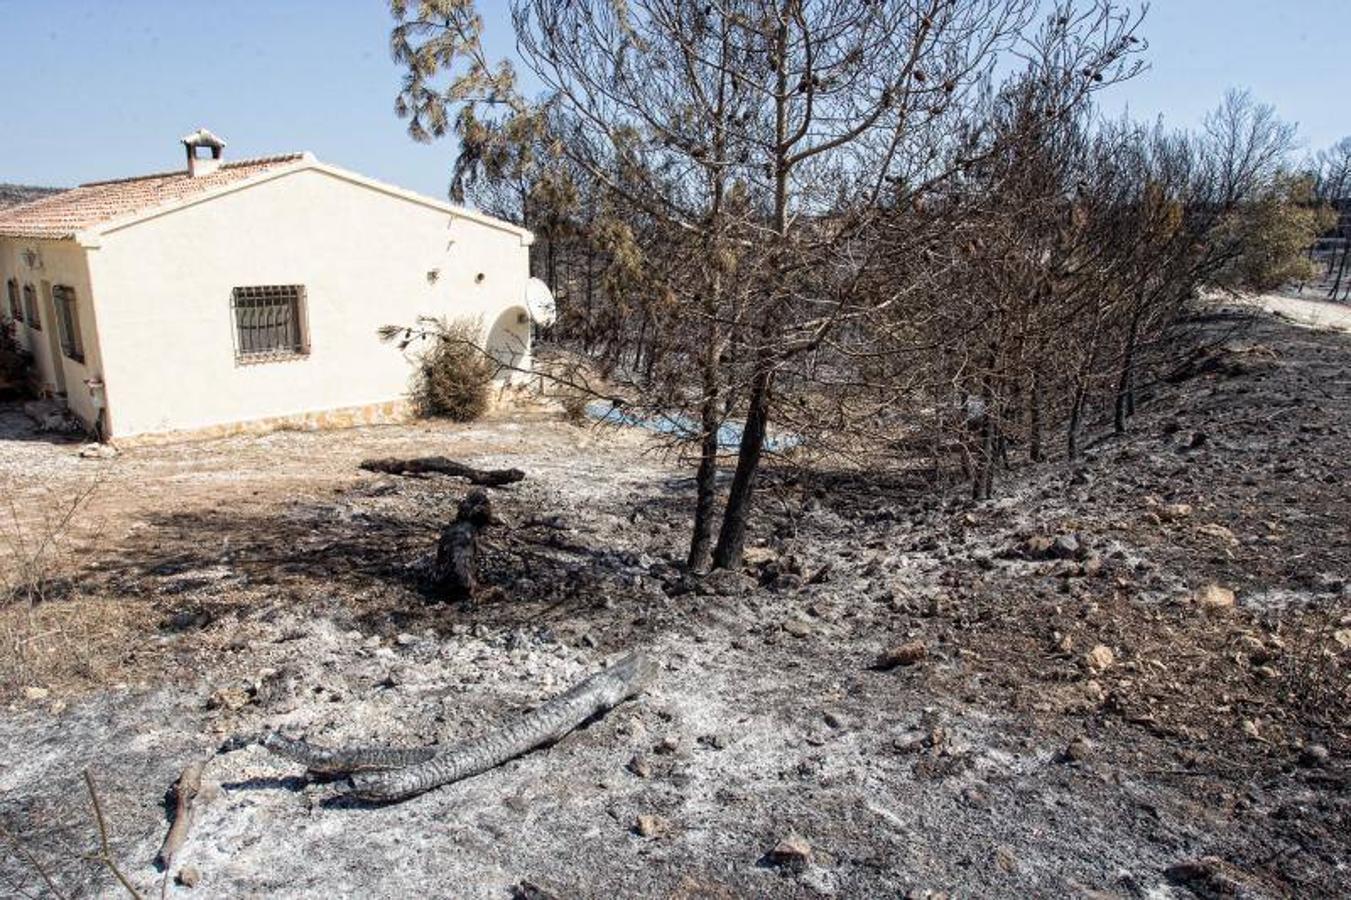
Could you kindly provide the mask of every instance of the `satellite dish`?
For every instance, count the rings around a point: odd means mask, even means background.
[[[525,304],[532,320],[542,326],[550,326],[556,319],[556,306],[554,298],[547,284],[538,278],[532,277],[528,279],[525,291]]]

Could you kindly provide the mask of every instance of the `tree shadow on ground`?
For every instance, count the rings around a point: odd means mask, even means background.
[[[426,578],[442,525],[451,520],[462,491],[403,480],[378,495],[356,490],[328,498],[257,508],[220,507],[170,512],[150,517],[132,536],[79,575],[78,590],[152,597],[163,611],[163,630],[198,628],[224,615],[283,599],[297,608],[337,601],[345,617],[358,627],[381,633],[472,625],[549,627],[562,621],[607,618],[623,613],[619,580],[634,573],[637,553],[603,545],[597,529],[588,525],[589,510],[569,509],[562,516],[532,506],[531,499],[498,492],[493,497],[510,525],[486,530],[480,556],[481,596],[469,604],[444,603]],[[617,497],[618,513],[639,509]],[[678,509],[679,499],[672,497],[667,506]],[[650,510],[637,516],[668,514]]]

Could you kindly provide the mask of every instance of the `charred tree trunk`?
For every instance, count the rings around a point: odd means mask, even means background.
[[[687,561],[688,570],[697,572],[706,569],[710,561],[716,496],[717,462],[721,416],[717,374],[718,348],[715,334],[710,334],[703,361],[703,398],[701,408],[701,437],[700,458],[696,476],[696,499],[691,541]],[[710,331],[716,331],[716,325],[710,324]]]
[[[553,229],[550,229],[550,235],[547,239],[546,261],[547,271],[547,282],[551,290],[557,290],[558,285],[556,259],[556,243],[553,236]]]
[[[717,544],[713,556],[714,568],[730,568],[740,564],[742,557],[751,508],[754,483],[762,453],[768,425],[770,388],[772,373],[766,361],[761,363],[752,380],[749,403],[738,452],[738,462],[729,493]]]
[[[654,335],[649,341],[643,372],[645,379],[651,383],[662,343],[661,335]],[[654,323],[654,332],[656,327]]]
[[[1067,424],[1066,445],[1067,458],[1072,461],[1078,457],[1078,437],[1086,391],[1085,387],[1081,384],[1076,385],[1072,402],[1069,419]]]
[[[1031,382],[1031,387],[1029,391],[1029,456],[1032,462],[1042,462],[1044,458],[1043,439],[1043,414],[1042,407],[1043,399],[1039,379],[1034,375]]]
[[[1132,317],[1123,354],[1115,401],[1114,418],[1114,430],[1118,435],[1126,432],[1126,419],[1134,413],[1134,368],[1141,312],[1137,311]]]
[[[478,589],[478,544],[480,531],[497,522],[486,493],[476,488],[468,494],[458,507],[456,519],[442,531],[438,544],[436,561],[432,576],[433,585],[450,600],[468,601],[473,599]]]
[[[776,359],[766,343],[757,353],[756,366],[751,382],[746,415],[738,451],[738,459],[713,557],[714,568],[731,568],[741,564],[752,503],[754,484],[762,454],[768,425],[770,393]],[[771,167],[774,183],[773,251],[769,261],[769,285],[778,286],[786,273],[785,256],[789,246],[788,195],[789,178],[796,162],[791,158],[788,119],[789,101],[787,62],[788,28],[780,27],[776,35],[775,70],[776,92],[774,96],[775,124],[774,160]],[[762,339],[776,334],[778,321],[775,305],[778,298],[770,294],[770,313],[760,322]]]
[[[643,357],[647,338],[649,322],[649,315],[647,310],[644,306],[641,316],[640,323],[632,360],[632,368],[636,372],[641,370]]]
[[[722,211],[727,173],[726,167],[719,165],[708,168],[708,184],[711,202],[703,244],[704,253],[710,264],[711,277],[704,298],[703,311],[707,321],[706,343],[702,356],[701,446],[699,463],[696,475],[696,500],[687,567],[692,572],[705,571],[710,564],[718,469],[719,433],[723,418],[719,371],[723,335],[718,316],[723,298],[723,276],[725,261],[721,251]],[[712,135],[714,159],[724,159],[727,133],[723,124],[730,81],[730,68],[725,68],[718,82],[715,105],[718,115]],[[730,38],[724,29],[721,50],[725,61],[730,51]]]
[[[1084,362],[1075,375],[1073,396],[1066,437],[1067,459],[1074,460],[1078,456],[1078,438],[1088,394],[1099,355],[1099,340],[1102,323],[1099,319],[1094,321],[1086,357]]]
[[[594,254],[589,246],[585,252],[586,262],[585,299],[585,325],[583,331],[583,348],[586,353],[590,353],[593,345],[594,313]]]
[[[1343,249],[1338,266],[1334,283],[1328,295],[1329,299],[1336,301],[1347,265],[1348,257],[1351,256],[1351,239]]]
[[[980,428],[981,441],[972,477],[972,499],[978,501],[989,500],[993,493],[994,471],[1000,455],[1001,438],[993,409],[993,404],[987,401],[984,416]]]
[[[428,761],[437,755],[434,747],[353,747],[333,748],[319,747],[300,740],[290,739],[277,732],[269,732],[261,742],[263,747],[278,755],[303,764],[309,772],[320,774],[348,774],[360,771],[372,771],[399,768]]]
[[[382,803],[405,799],[488,770],[543,745],[556,742],[582,724],[644,690],[656,675],[656,665],[643,653],[632,653],[610,667],[589,677],[512,722],[482,736],[438,752],[433,748],[321,748],[273,733],[262,741],[266,749],[324,772],[352,772],[349,784],[352,796]]]

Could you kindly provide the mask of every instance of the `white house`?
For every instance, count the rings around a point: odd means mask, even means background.
[[[394,420],[406,415],[411,353],[377,339],[380,326],[413,324],[420,316],[479,320],[487,349],[519,369],[529,367],[531,309],[548,291],[528,277],[529,230],[318,162],[309,152],[223,162],[223,142],[203,129],[183,139],[188,165],[179,171],[89,184],[0,212],[0,315],[16,319],[19,339],[34,355],[46,392],[64,397],[71,411],[107,440],[202,437],[286,423],[323,427]]]

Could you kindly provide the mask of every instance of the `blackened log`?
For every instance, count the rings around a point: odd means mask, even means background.
[[[348,774],[352,772],[396,768],[427,761],[436,755],[435,747],[356,747],[331,749],[316,746],[302,740],[288,738],[278,732],[271,732],[262,740],[262,746],[276,754],[303,764],[309,772],[320,774]]]
[[[534,749],[558,741],[578,727],[646,689],[657,674],[657,665],[642,652],[634,652],[526,713],[484,735],[439,751],[435,748],[325,748],[271,734],[263,745],[280,755],[332,773],[350,771],[350,793],[359,798],[381,802],[401,800],[489,770]]]
[[[405,458],[368,459],[360,463],[360,468],[367,471],[398,475],[409,475],[433,473],[465,478],[473,484],[490,487],[500,487],[523,480],[526,473],[516,468],[505,469],[483,470],[440,456]]]
[[[567,691],[491,733],[443,751],[427,762],[398,769],[356,774],[351,778],[352,793],[360,798],[383,802],[401,800],[489,770],[542,745],[554,743],[584,723],[643,691],[655,676],[656,665],[642,653],[631,653],[614,665],[580,682]]]

